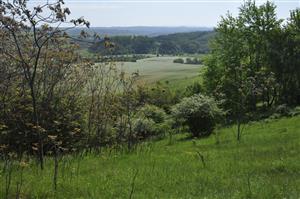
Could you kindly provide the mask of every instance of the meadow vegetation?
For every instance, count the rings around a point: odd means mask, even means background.
[[[299,132],[300,116],[256,122],[246,125],[242,142],[237,143],[235,132],[237,126],[232,126],[216,130],[214,135],[203,139],[191,139],[188,133],[174,134],[171,145],[168,138],[158,141],[147,141],[139,145],[134,152],[128,153],[127,149],[106,148],[99,152],[60,157],[61,168],[58,177],[58,188],[55,192],[52,188],[53,162],[50,157],[45,160],[45,168],[42,172],[37,166],[35,161],[31,159],[24,165],[19,166],[16,162],[12,169],[12,176],[10,190],[10,197],[14,197],[22,174],[23,178],[20,197],[25,198],[145,198],[284,198],[298,198],[300,194],[299,186],[300,182],[300,161],[298,157],[300,147]],[[1,171],[1,198],[5,192],[5,178],[7,173]]]
[[[223,17],[216,28],[216,33],[211,41],[210,53],[206,55],[178,56],[178,52],[169,38],[173,38],[185,45],[190,39],[180,38],[178,34],[155,38],[166,43],[154,42],[155,55],[148,58],[114,54],[119,47],[114,39],[124,40],[117,37],[113,39],[106,37],[102,39],[96,34],[92,36],[83,31],[75,38],[65,31],[82,26],[90,27],[90,23],[83,18],[69,19],[70,11],[62,0],[29,8],[26,1],[0,2],[0,163],[1,197],[6,198],[200,198],[298,198],[300,193],[299,186],[299,154],[300,54],[300,9],[292,10],[289,20],[276,19],[276,6],[269,2],[258,6],[252,1],[244,2],[236,18],[229,14]],[[97,51],[99,44],[110,56],[102,56],[100,51],[93,55],[83,55],[79,42],[88,42]],[[133,47],[145,49],[152,39],[146,37],[131,37]],[[199,37],[198,33],[186,33],[191,37]],[[137,59],[132,62],[120,63],[125,59]],[[172,56],[160,56],[160,54],[172,54]],[[69,28],[62,28],[66,23]]]

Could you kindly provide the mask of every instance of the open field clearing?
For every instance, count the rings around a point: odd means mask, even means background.
[[[130,62],[118,63],[118,67],[119,67],[129,73],[135,72],[139,72],[141,80],[147,83],[154,83],[158,81],[167,81],[171,83],[175,84],[176,81],[180,80],[180,81],[193,79],[197,78],[202,67],[201,65],[185,64],[173,63],[174,58],[175,59],[179,57],[153,57],[151,58],[143,59],[136,62]]]

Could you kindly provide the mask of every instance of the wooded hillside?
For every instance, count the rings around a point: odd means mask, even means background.
[[[110,42],[114,43],[114,49],[110,50],[107,50],[104,45],[105,41],[104,39],[90,47],[88,51],[95,53],[106,54],[104,55],[111,54],[117,55],[126,54],[187,54],[201,54],[209,52],[208,44],[210,39],[216,34],[212,31],[203,31],[201,32],[179,33],[167,35],[163,35],[155,37],[141,36],[120,36],[110,37]]]

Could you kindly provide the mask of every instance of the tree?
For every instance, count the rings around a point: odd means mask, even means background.
[[[212,56],[206,60],[206,64],[208,67],[206,74],[206,81],[210,83],[208,89],[213,89],[212,92],[217,99],[223,102],[222,104],[225,110],[228,110],[228,116],[234,117],[238,125],[237,138],[240,139],[240,125],[245,113],[246,100],[248,92],[244,91],[250,86],[246,85],[247,73],[247,69],[245,65],[246,59],[245,53],[243,47],[242,31],[239,31],[241,24],[239,20],[228,14],[226,18],[223,17],[216,30],[219,33],[216,37],[212,46]]]
[[[135,138],[133,126],[133,122],[135,114],[139,104],[136,98],[136,95],[135,84],[139,75],[138,73],[134,73],[129,76],[127,76],[125,72],[122,72],[120,77],[121,77],[120,85],[123,92],[119,99],[120,99],[120,105],[121,121],[123,121],[124,122],[120,125],[120,129],[119,133],[121,133],[126,134],[127,144],[128,149],[131,150],[135,144],[136,139]],[[123,119],[124,116],[124,121]]]
[[[274,36],[280,28],[282,21],[277,19],[275,10],[276,6],[268,1],[264,4],[260,6],[256,6],[255,1],[247,1],[240,9],[239,20],[242,25],[239,30],[241,32],[244,43],[245,55],[248,59],[246,63],[245,63],[248,70],[247,76],[252,76],[250,77],[256,78],[254,85],[261,93],[256,92],[252,92],[248,98],[249,109],[256,111],[257,103],[261,100],[261,98],[266,96],[268,91],[263,89],[264,85],[259,85],[259,82],[257,74],[268,73],[272,72],[270,63],[267,55],[271,49],[270,48],[270,44],[274,41]],[[274,94],[276,97],[276,93],[271,93]]]
[[[183,99],[180,103],[175,105],[172,110],[172,114],[175,118],[175,119],[179,120],[183,119],[185,124],[187,124],[190,129],[191,133],[196,137],[206,136],[211,134],[216,124],[222,117],[223,113],[214,99],[200,94],[196,94],[196,95]]]
[[[299,46],[300,42],[299,36],[300,30],[300,10],[297,9],[290,12],[290,17],[287,22],[281,30],[277,31],[273,38],[270,48],[271,49],[268,55],[269,60],[275,75],[276,80],[279,85],[278,92],[277,104],[300,105],[300,81],[299,83],[300,72],[299,68],[300,62],[299,56],[300,54],[300,50]]]
[[[87,107],[86,105],[87,113],[87,130],[89,138],[89,143],[90,147],[99,148],[107,143],[112,135],[109,135],[109,128],[113,127],[112,121],[114,121],[117,116],[118,107],[116,106],[117,102],[117,96],[119,89],[121,83],[120,72],[116,67],[114,62],[106,64],[96,64],[90,67],[87,74],[88,78],[87,83]]]
[[[181,58],[177,58],[173,60],[173,63],[177,63],[184,64],[184,59]]]
[[[237,134],[237,139],[240,140],[241,132],[241,125],[246,119],[247,114],[256,112],[259,103],[265,104],[267,108],[270,108],[278,98],[278,87],[280,80],[276,77],[278,74],[274,69],[275,64],[270,55],[274,55],[273,47],[279,39],[278,35],[281,35],[281,28],[282,20],[277,20],[275,10],[276,6],[269,2],[257,7],[254,1],[247,1],[240,9],[239,15],[236,18],[229,14],[222,18],[216,29],[217,34],[211,45],[212,49],[212,54],[205,58],[205,63],[208,67],[205,76],[205,84],[206,92],[216,97],[216,99],[223,101],[223,109],[228,110],[227,116],[235,121],[238,127]],[[274,60],[279,61],[276,57]]]
[[[50,72],[52,69],[46,68],[51,65],[57,65],[60,60],[53,56],[59,48],[66,45],[61,41],[66,38],[65,29],[60,28],[63,23],[73,24],[69,29],[81,25],[89,26],[89,23],[82,18],[75,20],[67,20],[67,16],[70,14],[70,10],[64,6],[63,0],[59,0],[52,3],[48,2],[30,9],[27,6],[27,0],[24,1],[0,2],[0,14],[1,40],[2,44],[0,50],[1,54],[7,58],[9,58],[16,73],[21,74],[20,81],[25,84],[22,91],[25,98],[31,101],[31,106],[32,110],[31,119],[32,126],[30,131],[38,136],[38,148],[40,165],[43,170],[44,142],[44,135],[45,129],[41,124],[41,110],[39,110],[39,103],[47,96],[46,87],[42,88],[42,84],[38,81],[43,81],[43,83],[48,83],[49,79],[43,72]],[[28,89],[30,98],[25,97]]]

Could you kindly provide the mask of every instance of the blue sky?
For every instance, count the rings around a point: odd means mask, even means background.
[[[71,9],[72,17],[78,17],[83,16],[91,22],[92,26],[103,26],[107,27],[112,26],[204,26],[211,27],[216,25],[222,15],[229,11],[234,14],[238,12],[238,7],[242,4],[243,0],[65,0],[67,6]],[[287,18],[289,15],[289,10],[300,7],[300,0],[276,0],[274,1],[277,6],[278,18]],[[257,2],[258,4],[266,1],[260,0]]]

